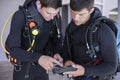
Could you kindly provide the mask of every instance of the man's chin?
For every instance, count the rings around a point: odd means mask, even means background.
[[[78,26],[82,24],[80,23],[74,23]]]

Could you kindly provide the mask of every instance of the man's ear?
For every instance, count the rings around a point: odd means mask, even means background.
[[[94,8],[93,7],[90,11],[90,14],[94,12]]]
[[[37,0],[36,3],[38,8],[40,9],[41,8],[41,4],[39,0]]]

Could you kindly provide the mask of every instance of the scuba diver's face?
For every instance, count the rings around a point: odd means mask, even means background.
[[[50,20],[54,19],[54,18],[58,13],[60,9],[60,8],[55,9],[51,7],[42,7],[39,0],[38,2],[37,0],[36,5],[37,3],[37,8],[40,13],[46,21],[50,21]]]
[[[80,10],[82,11],[75,11],[71,10],[72,18],[75,24],[78,25],[84,24],[89,20],[91,13],[95,10],[93,9],[92,8],[89,12],[89,10],[85,8],[85,9]]]
[[[54,19],[54,18],[58,13],[60,9],[58,8],[59,9],[55,9],[51,7],[44,7],[40,10],[42,11],[40,12],[43,17],[46,21],[50,21],[50,20]]]

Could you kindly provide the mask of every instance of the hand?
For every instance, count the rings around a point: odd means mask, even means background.
[[[64,66],[68,66],[75,65],[75,63],[73,61],[69,60],[65,62],[64,65]]]
[[[39,65],[43,67],[44,69],[48,71],[49,70],[53,69],[55,65],[56,64],[60,66],[62,66],[57,60],[51,57],[47,56],[44,56],[44,55],[40,57],[38,61]]]
[[[63,59],[60,55],[60,54],[57,53],[52,57],[61,63],[63,63]]]
[[[83,66],[79,65],[73,65],[74,68],[78,68],[77,69],[76,71],[71,71],[63,73],[64,74],[72,75],[74,77],[83,76],[85,72],[85,68]]]

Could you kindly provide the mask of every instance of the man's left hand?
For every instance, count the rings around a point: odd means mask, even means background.
[[[73,65],[74,68],[77,68],[77,70],[75,71],[64,72],[63,74],[67,74],[73,76],[74,77],[83,76],[85,72],[85,68],[83,66],[79,65]]]

